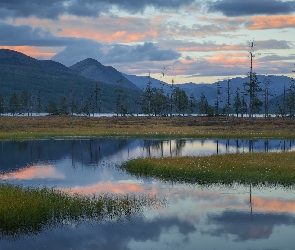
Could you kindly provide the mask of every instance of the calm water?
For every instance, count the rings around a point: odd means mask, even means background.
[[[166,199],[166,206],[149,210],[140,215],[135,215],[129,220],[83,223],[76,224],[68,223],[44,230],[35,235],[24,235],[13,239],[3,236],[0,240],[0,249],[184,249],[293,249],[295,241],[294,235],[295,227],[295,207],[294,188],[287,189],[280,187],[253,187],[238,185],[230,187],[216,185],[208,186],[190,185],[162,182],[155,179],[135,178],[120,170],[116,166],[131,158],[153,156],[200,155],[219,154],[231,152],[267,151],[295,150],[295,142],[279,140],[260,140],[256,141],[236,140],[181,140],[163,141],[157,140],[97,139],[47,140],[13,142],[9,141],[0,142],[0,181],[38,187],[47,186],[87,194],[99,193],[132,194],[139,195],[146,194],[155,195],[160,199]]]

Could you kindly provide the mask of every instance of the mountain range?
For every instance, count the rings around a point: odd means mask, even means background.
[[[171,89],[171,85],[153,78],[149,78],[146,76],[140,76],[130,75],[122,73],[110,66],[105,66],[93,59],[89,58],[79,62],[69,67],[51,60],[38,60],[16,51],[4,49],[0,49],[0,91],[7,102],[10,95],[14,92],[20,94],[23,89],[26,88],[36,95],[37,91],[41,91],[43,102],[47,103],[50,98],[54,98],[57,103],[62,95],[69,97],[74,98],[79,102],[85,102],[98,83],[100,91],[101,112],[114,112],[116,108],[115,105],[119,92],[124,93],[127,107],[130,111],[135,113],[139,112],[137,101],[150,80],[152,87],[161,88],[168,94]],[[221,92],[220,99],[226,99],[228,87],[228,79],[211,84],[204,83],[200,84],[191,83],[179,84],[173,84],[184,90],[188,96],[193,95],[197,101],[204,92],[209,104],[214,105],[218,86]],[[285,76],[268,75],[268,76],[258,75],[258,79],[261,84],[262,89],[267,79],[269,83],[269,93],[271,98],[275,98],[276,102],[280,99],[284,91],[284,88],[288,88],[292,78]],[[237,90],[243,91],[245,82],[250,82],[247,77],[239,77],[230,79],[230,95],[232,100]]]

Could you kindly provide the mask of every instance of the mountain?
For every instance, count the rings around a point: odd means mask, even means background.
[[[38,60],[21,53],[12,50],[0,49],[0,91],[7,105],[9,104],[9,99],[12,93],[16,93],[19,97],[24,89],[28,90],[32,99],[36,101],[36,97],[40,90],[41,93],[43,111],[51,98],[59,105],[62,96],[64,96],[68,99],[68,103],[72,99],[81,106],[85,104],[97,83],[100,89],[99,93],[99,97],[101,104],[101,112],[115,112],[115,104],[118,90],[126,94],[126,104],[129,108],[127,110],[135,112],[136,102],[141,91],[131,83],[132,88],[129,88],[124,85],[120,86],[90,79],[80,75],[71,68],[69,68],[57,62],[49,60]]]
[[[90,79],[101,82],[118,86],[120,85],[125,87],[127,88],[139,90],[137,86],[127,79],[118,71],[114,68],[110,66],[105,66],[103,65],[99,62],[94,59],[89,58],[75,64],[69,68],[75,72],[75,73]]]

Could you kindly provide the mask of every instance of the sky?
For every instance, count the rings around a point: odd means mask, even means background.
[[[112,66],[121,72],[134,75],[148,75],[166,82],[183,83],[191,82],[198,83],[212,83],[216,81],[239,76],[246,76],[250,69],[250,50],[253,56],[253,71],[259,74],[266,74],[285,75],[294,77],[295,64],[295,2],[290,0],[107,0],[0,0],[0,48],[15,50],[41,60],[50,59],[61,63],[70,66],[87,58],[93,58],[105,65]]]

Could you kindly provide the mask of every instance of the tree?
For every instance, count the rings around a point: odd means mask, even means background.
[[[288,109],[290,117],[294,116],[295,108],[295,79],[293,78],[292,78],[288,89],[287,90],[286,105]]]
[[[151,109],[152,109],[155,116],[158,116],[156,115],[162,116],[166,109],[167,99],[165,94],[163,88],[152,88],[152,96]]]
[[[208,101],[204,93],[202,91],[200,98],[200,100],[198,102],[197,107],[198,105],[198,110],[199,114],[203,114],[203,115],[208,113],[209,106]]]
[[[194,113],[194,108],[196,107],[197,103],[195,98],[193,94],[191,94],[189,98],[189,113],[192,114]]]
[[[13,92],[10,97],[9,102],[9,109],[11,113],[14,116],[18,111],[19,113],[20,105],[19,99],[16,93],[14,92]]]
[[[179,116],[182,112],[183,116],[188,107],[188,98],[184,90],[183,90],[178,87],[177,86],[174,90],[174,95],[173,93],[174,99],[174,104],[176,108],[176,112],[178,112]]]
[[[146,87],[142,96],[141,102],[142,106],[142,110],[144,114],[151,115],[152,105],[153,94],[153,90],[151,86],[150,76],[150,72],[148,76],[148,81]]]
[[[258,98],[258,94],[261,90],[260,86],[260,82],[258,80],[257,76],[255,72],[253,72],[253,58],[255,57],[254,52],[254,40],[251,45],[251,48],[249,52],[250,56],[250,66],[249,79],[249,83],[245,83],[245,86],[249,88],[246,90],[249,96],[249,118],[252,119],[253,117],[253,113],[261,111],[260,110],[261,105],[262,107],[262,101]]]
[[[80,111],[81,113],[86,115],[89,116],[90,116],[90,109],[89,105],[90,107],[89,102],[90,101],[86,100],[85,103],[81,104],[82,106]]]
[[[266,119],[269,115],[269,107],[270,105],[269,100],[269,96],[271,96],[270,89],[269,91],[269,86],[271,82],[270,76],[265,75],[264,80],[264,87],[263,91],[264,101],[264,115],[265,121]]]
[[[234,110],[237,116],[238,118],[238,116],[242,111],[242,101],[240,97],[239,88],[237,88],[236,93],[234,100]]]
[[[226,107],[226,121],[228,125],[229,121],[229,116],[231,107],[229,106],[231,106],[231,102],[230,89],[230,79],[228,79],[227,82],[227,92]]]
[[[245,83],[245,86],[249,88],[246,89],[246,91],[249,97],[249,117],[252,118],[254,113],[259,113],[262,105],[263,103],[259,98],[259,94],[262,90],[260,87],[260,83],[258,80],[256,73],[254,73],[252,72],[250,79],[250,83]]]
[[[126,96],[126,94],[122,87],[122,84],[123,80],[121,79],[117,81],[119,84],[119,88],[115,91],[117,94],[117,96],[115,102],[117,117],[120,113],[122,115],[120,116],[125,116],[127,113]]]
[[[278,110],[278,114],[280,114],[281,115],[283,119],[285,119],[286,113],[286,88],[284,83],[284,87],[283,96],[282,102],[277,101]]]
[[[50,100],[49,98],[48,105],[46,108],[46,112],[47,112],[51,115],[58,115],[59,113],[57,106],[54,100],[51,98]]]
[[[42,111],[42,105],[41,101],[42,97],[41,95],[41,91],[39,90],[37,95],[36,110],[37,114],[40,114]]]
[[[215,116],[219,116],[220,102],[222,102],[221,99],[221,88],[220,83],[218,80],[217,87],[216,95],[215,108]]]
[[[100,94],[100,92],[101,88],[99,87],[98,83],[96,83],[94,89],[93,94],[94,92],[95,108],[95,112],[101,113],[100,112],[101,106],[101,102],[99,98]]]
[[[28,117],[30,113],[31,101],[31,100],[28,89],[26,88],[22,90],[19,100],[20,102],[21,111],[24,112],[26,112],[28,115]]]
[[[2,93],[0,91],[0,115],[5,113],[6,108]]]
[[[75,112],[76,114],[78,111],[78,105],[77,101],[73,92],[72,91],[70,95],[69,106],[69,110],[71,115],[73,116]]]
[[[173,101],[174,85],[174,79],[172,79],[172,83],[170,89],[170,93],[166,95],[168,95],[169,104],[169,107],[170,117],[174,116],[173,115]]]
[[[68,106],[67,99],[65,95],[62,95],[60,99],[59,112],[59,114],[64,115],[68,115],[69,111],[68,113]]]

